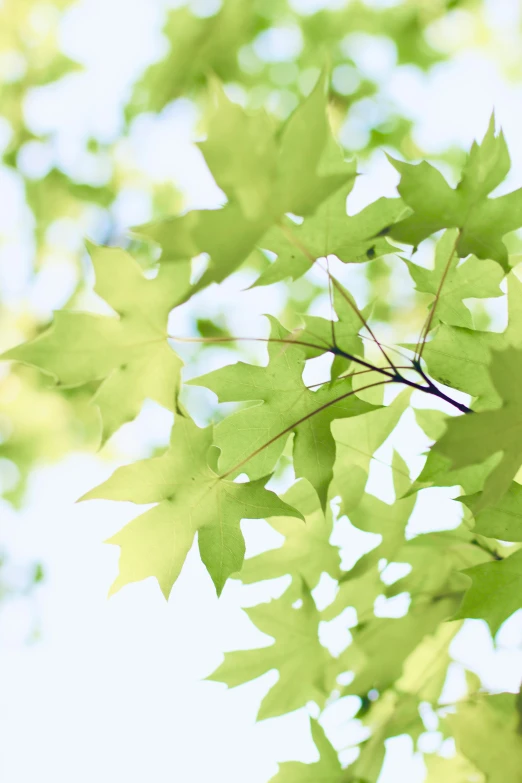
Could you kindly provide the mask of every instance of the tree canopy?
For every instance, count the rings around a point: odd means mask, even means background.
[[[12,1],[1,8],[0,53],[16,50],[27,66],[4,80],[0,110],[9,131],[2,164],[22,186],[31,225],[31,280],[63,260],[73,272],[70,289],[52,316],[29,310],[21,296],[2,296],[4,374],[0,382],[0,456],[18,469],[4,496],[14,504],[23,502],[26,480],[34,466],[79,448],[111,450],[115,434],[138,417],[149,399],[174,415],[169,446],[122,467],[84,496],[149,506],[108,542],[120,547],[120,566],[111,592],[152,576],[167,600],[194,542],[219,596],[231,581],[249,584],[287,577],[280,597],[246,609],[250,621],[273,641],[260,648],[228,652],[209,678],[232,688],[277,669],[278,679],[260,704],[259,721],[308,709],[317,761],[282,763],[273,781],[378,783],[388,738],[407,734],[422,752],[426,704],[437,720],[441,752],[424,753],[428,781],[519,783],[522,764],[522,708],[519,694],[493,693],[471,676],[465,693],[446,698],[451,642],[467,618],[483,619],[493,635],[522,605],[522,369],[522,289],[519,264],[522,188],[511,187],[509,146],[493,115],[467,153],[449,149],[428,162],[415,141],[413,122],[383,97],[381,86],[358,62],[357,47],[370,39],[391,43],[396,63],[427,71],[446,57],[426,31],[457,9],[481,20],[480,2],[358,2],[304,12],[298,3],[225,0],[208,15],[189,4],[167,12],[165,22],[166,55],[139,74],[123,106],[117,139],[87,138],[82,152],[91,162],[109,161],[105,179],[85,182],[56,160],[36,176],[22,161],[52,143],[52,133],[38,132],[23,109],[31,92],[73,76],[79,68],[56,44],[64,0],[42,34],[31,24],[37,3]],[[142,118],[165,113],[182,100],[196,108],[200,151],[221,200],[211,208],[188,208],[174,184],[139,172],[122,152]],[[357,697],[364,737],[349,765],[322,725],[322,712],[347,695]],[[457,486],[458,525],[420,533],[412,525],[419,495]],[[387,167],[399,174],[394,196],[376,190],[368,205],[351,208],[364,162],[381,149],[388,153]],[[220,295],[235,280],[237,301],[259,291],[269,307],[262,322],[252,314],[250,333],[236,333]],[[284,539],[279,547],[245,559],[244,520],[265,520]],[[115,218],[118,199],[131,185],[148,195],[147,216],[121,231]],[[346,517],[353,528],[380,538],[372,549],[345,568],[339,532]],[[374,496],[368,477],[386,442],[395,448],[386,467],[393,481],[393,502]],[[369,100],[382,107],[381,121],[367,122],[365,143],[350,148],[350,127]],[[321,625],[345,619],[350,608],[349,641],[339,653],[322,641]],[[424,467],[414,473],[402,437],[410,426],[428,443]],[[59,252],[53,242],[53,229],[67,222],[86,240]],[[324,607],[318,598],[324,574],[335,583],[334,595]],[[396,598],[403,600],[399,617],[381,610]],[[33,34],[19,36],[26,23]]]

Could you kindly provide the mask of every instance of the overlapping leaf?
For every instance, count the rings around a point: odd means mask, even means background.
[[[302,577],[312,589],[316,586],[322,574],[326,573],[336,580],[340,574],[340,558],[338,548],[331,545],[329,539],[333,528],[330,509],[323,511],[316,493],[306,480],[300,479],[283,496],[284,501],[302,513],[305,519],[305,525],[298,519],[289,516],[273,517],[268,522],[276,531],[286,537],[282,546],[267,551],[246,560],[240,573],[241,581],[246,584],[291,574],[299,585]]]
[[[343,783],[346,779],[346,773],[340,765],[337,753],[327,738],[323,729],[317,720],[310,719],[311,731],[313,740],[320,757],[318,761],[311,764],[305,764],[301,762],[286,762],[280,765],[278,773],[271,779],[269,783]]]
[[[90,246],[90,250],[96,277],[95,291],[115,310],[115,316],[104,316],[64,310],[56,312],[52,326],[41,335],[3,354],[3,359],[12,359],[35,366],[52,376],[61,386],[74,387],[93,381],[101,382],[94,399],[100,409],[103,426],[102,441],[109,438],[120,426],[136,417],[145,399],[151,398],[173,412],[176,408],[182,362],[167,343],[167,320],[170,311],[184,299],[189,288],[189,268],[187,264],[162,265],[156,278],[147,279],[134,259],[121,249]]]
[[[500,397],[490,374],[489,367],[493,351],[502,349],[510,345],[517,346],[522,345],[522,325],[521,321],[522,303],[522,283],[512,272],[508,277],[508,324],[504,332],[482,331],[444,324],[438,327],[432,339],[425,344],[423,356],[430,374],[435,380],[447,386],[469,394],[476,399],[473,408],[477,410],[493,407],[500,403]]]
[[[350,379],[342,379],[322,387],[316,392],[307,389],[302,380],[305,355],[298,344],[292,343],[291,334],[272,318],[271,341],[268,348],[269,362],[267,367],[252,366],[241,362],[218,370],[194,380],[193,384],[206,386],[216,393],[220,402],[239,401],[260,401],[261,404],[244,409],[224,419],[215,427],[215,443],[221,450],[219,465],[222,474],[235,475],[245,471],[252,479],[271,473],[291,433],[295,433],[293,454],[296,475],[308,479],[317,492],[324,507],[335,459],[335,443],[329,427],[333,420],[355,416],[374,410],[375,406],[363,401],[353,393]]]
[[[467,495],[459,498],[472,512],[475,518],[474,531],[485,536],[511,542],[522,542],[522,486],[514,481],[505,495],[495,504],[485,508],[481,511],[475,511],[476,505],[480,503],[480,493]]]
[[[432,448],[430,449],[425,463],[422,470],[413,484],[411,491],[414,492],[434,486],[443,487],[461,486],[466,493],[477,493],[483,488],[485,479],[495,465],[496,459],[495,455],[479,465],[473,465],[457,469],[452,468],[452,460]],[[448,416],[440,411],[425,409],[420,409],[415,411],[417,421],[426,434],[434,441],[441,437],[445,430]]]
[[[520,393],[522,382],[522,350],[510,347],[502,351],[494,352],[490,367],[491,380],[503,404],[499,408],[454,418],[449,421],[446,431],[434,447],[439,453],[451,459],[453,467],[460,468],[480,463],[501,452],[501,458],[486,478],[482,494],[475,506],[476,511],[498,502],[509,489],[512,481],[522,463],[522,399]]]
[[[346,163],[330,132],[326,112],[326,83],[323,75],[307,99],[293,113],[278,132],[272,122],[261,113],[252,118],[217,89],[217,102],[210,119],[207,141],[201,145],[211,172],[230,200],[222,209],[194,211],[180,217],[170,218],[136,228],[138,234],[153,240],[161,246],[163,260],[182,260],[206,252],[210,258],[209,265],[198,284],[198,288],[223,280],[245,260],[269,229],[280,222],[285,214],[308,215],[313,213],[322,202],[346,183],[355,180],[354,163]]]
[[[418,700],[413,696],[405,696],[389,691],[379,700],[371,704],[369,711],[363,718],[363,722],[372,732],[370,738],[362,743],[360,754],[355,762],[349,769],[350,781],[365,781],[365,783],[377,783],[385,756],[385,742],[388,738],[407,733],[416,740],[423,730],[423,726],[418,707]]]
[[[334,659],[318,640],[318,627],[321,618],[307,586],[303,585],[301,596],[301,606],[294,608],[291,599],[285,594],[281,598],[245,610],[252,622],[263,632],[274,638],[273,644],[260,648],[227,653],[223,662],[209,678],[232,687],[254,679],[275,668],[279,673],[279,679],[262,701],[258,716],[260,720],[285,714],[304,706],[309,701],[316,701],[322,708],[331,689]]]
[[[409,404],[411,393],[410,389],[404,389],[391,404],[378,410],[356,418],[339,420],[331,424],[336,446],[336,459],[331,494],[341,496],[342,501],[341,512],[349,514],[351,509],[355,508],[363,495],[368,477],[369,468],[373,455],[395,428]]]
[[[459,258],[454,249],[458,233],[456,229],[447,230],[436,246],[434,269],[429,270],[404,259],[417,290],[421,292],[436,295],[440,292],[436,305],[436,317],[431,321],[434,326],[438,320],[444,323],[470,329],[473,325],[471,313],[462,300],[469,298],[485,298],[502,296],[502,292],[499,285],[504,275],[502,268],[494,261],[482,260],[472,256],[459,265]]]
[[[491,696],[481,695],[473,700],[459,705],[456,715],[449,717],[450,725],[455,735],[458,750],[484,774],[488,783],[518,783],[522,766],[522,736],[517,731],[517,719],[515,705],[516,698],[513,694],[503,693]]]
[[[464,573],[471,578],[472,584],[465,596],[464,601],[457,616],[463,618],[479,618],[487,621],[493,636],[505,620],[515,612],[522,607],[522,550],[518,550],[513,554],[500,561],[489,562],[467,569]]]
[[[348,186],[343,186],[319,206],[316,213],[299,224],[286,217],[280,223],[268,231],[260,242],[260,246],[275,253],[278,259],[263,272],[255,285],[267,285],[287,278],[296,279],[307,272],[315,260],[332,255],[347,263],[359,263],[368,261],[394,251],[395,247],[384,238],[375,235],[406,211],[403,202],[399,199],[380,198],[355,215],[347,216],[346,199],[354,183],[350,182]]]
[[[492,259],[500,263],[505,271],[509,271],[508,254],[502,238],[522,225],[522,188],[497,198],[488,198],[489,194],[504,180],[510,168],[510,158],[502,131],[496,136],[494,117],[481,144],[474,143],[462,172],[462,177],[456,189],[451,188],[439,171],[426,162],[415,165],[391,159],[393,165],[402,176],[398,189],[405,203],[413,210],[412,214],[391,227],[389,234],[396,240],[417,246],[423,239],[444,228],[459,228],[459,233],[454,246],[460,258],[472,254],[482,259]]]
[[[164,595],[167,599],[197,534],[200,554],[219,595],[229,575],[241,569],[245,550],[244,540],[240,528],[240,521],[245,518],[259,519],[274,515],[292,516],[302,519],[302,515],[265,488],[266,478],[253,482],[238,484],[220,479],[215,470],[215,452],[212,448],[212,428],[200,429],[189,419],[178,416],[172,432],[170,448],[160,457],[139,461],[119,469],[104,483],[87,493],[82,499],[126,500],[139,504],[158,503],[154,507],[135,519],[109,541],[121,547],[119,574],[112,588],[113,593],[126,584],[153,576],[157,579]]]
[[[399,454],[395,453],[392,466],[393,470],[396,499],[394,503],[390,505],[369,494],[364,494],[357,506],[348,513],[352,524],[362,531],[380,535],[382,540],[376,547],[360,558],[350,571],[343,574],[339,581],[339,590],[334,600],[324,611],[325,619],[331,619],[341,613],[348,606],[353,606],[361,616],[372,608],[377,596],[383,593],[385,587],[379,577],[378,563],[383,559],[391,561],[395,559],[395,555],[404,544],[406,526],[415,505],[415,497],[401,498],[411,486],[407,468]]]

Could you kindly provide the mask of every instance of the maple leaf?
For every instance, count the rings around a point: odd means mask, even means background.
[[[474,143],[463,170],[461,179],[456,189],[451,188],[438,170],[426,162],[411,164],[388,158],[401,175],[398,191],[405,203],[413,210],[412,214],[390,227],[389,235],[396,240],[417,246],[423,239],[444,228],[459,228],[456,251],[461,258],[473,254],[482,259],[492,259],[499,262],[505,271],[509,271],[508,254],[501,237],[522,226],[522,188],[494,199],[487,197],[505,178],[510,168],[510,158],[502,131],[495,137],[495,122],[492,116],[488,130],[481,144]]]
[[[500,398],[491,378],[489,367],[493,350],[501,350],[510,345],[522,346],[522,284],[513,272],[508,277],[508,325],[503,333],[482,331],[444,324],[438,326],[432,339],[425,344],[423,353],[430,375],[440,383],[467,393],[476,398],[474,410],[486,409],[500,404]]]
[[[293,454],[296,476],[308,479],[317,492],[324,508],[335,459],[335,443],[329,427],[333,419],[357,416],[377,408],[353,394],[350,379],[340,379],[313,392],[306,388],[302,380],[305,355],[298,344],[293,344],[291,334],[270,316],[272,342],[268,344],[269,363],[265,368],[239,362],[190,381],[191,384],[205,386],[217,394],[219,402],[242,401],[260,401],[259,405],[244,409],[224,419],[215,427],[215,442],[221,451],[219,466],[222,474],[235,475],[245,471],[250,478],[256,478],[270,473],[280,456],[291,433],[295,433]]]
[[[464,574],[472,579],[472,583],[465,595],[463,603],[455,618],[478,618],[486,621],[494,635],[505,620],[522,606],[522,549],[500,561],[487,562],[465,570]]]
[[[385,740],[392,737],[407,733],[411,735],[415,742],[424,729],[419,712],[419,702],[415,696],[403,694],[399,695],[388,691],[383,697],[371,705],[368,712],[363,718],[363,722],[372,732],[370,738],[362,743],[360,753],[350,770],[350,780],[354,783],[361,781],[365,783],[377,783],[385,755]]]
[[[274,121],[265,111],[247,113],[240,105],[229,100],[217,79],[211,79],[210,111],[208,122],[208,138],[198,145],[201,150],[218,186],[223,190],[229,200],[237,203],[246,219],[254,221],[263,215],[269,207],[269,200],[273,193],[274,180],[276,175],[278,148],[275,134],[276,128]]]
[[[408,592],[412,597],[419,596],[437,603],[443,597],[451,598],[457,604],[469,586],[469,578],[461,572],[461,569],[474,566],[489,561],[491,555],[475,543],[475,538],[466,526],[462,525],[454,530],[419,535],[408,541],[396,555],[395,562],[408,563],[411,567],[411,572],[386,587],[385,592],[387,596],[391,597]]]
[[[475,410],[491,406],[499,399],[491,380],[488,369],[491,358],[491,351],[502,346],[503,338],[501,334],[470,329],[441,324],[437,329],[433,339],[426,343],[423,353],[430,375],[440,383],[468,394],[477,399]]]
[[[207,679],[224,683],[232,687],[254,679],[273,669],[279,670],[279,679],[263,699],[258,714],[259,720],[278,716],[298,709],[313,700],[322,707],[326,700],[331,682],[329,671],[335,661],[318,640],[318,628],[321,618],[308,588],[303,584],[301,595],[301,606],[294,608],[292,604],[296,596],[290,598],[285,594],[280,598],[244,610],[257,628],[274,639],[274,643],[266,647],[226,653],[224,661]]]
[[[460,468],[480,463],[500,452],[502,456],[496,465],[486,478],[482,495],[474,507],[477,512],[488,506],[497,503],[507,491],[522,462],[522,406],[520,392],[522,381],[522,349],[509,347],[504,350],[493,352],[490,367],[491,380],[502,402],[501,407],[468,415],[456,417],[448,421],[446,432],[433,448],[450,459],[454,468]]]
[[[418,291],[435,295],[441,292],[436,301],[436,314],[431,323],[434,325],[439,321],[456,326],[473,328],[471,313],[465,305],[462,299],[498,297],[504,292],[498,287],[504,276],[502,268],[495,261],[481,260],[472,256],[459,265],[459,258],[454,249],[458,233],[454,228],[446,231],[436,247],[434,269],[427,269],[413,263],[407,259],[403,258]]]
[[[301,512],[305,519],[305,526],[300,520],[287,516],[274,516],[269,521],[270,526],[286,538],[283,545],[245,560],[239,576],[243,583],[248,584],[261,580],[276,578],[288,574],[293,575],[293,581],[299,584],[302,577],[311,588],[316,586],[322,574],[327,573],[334,579],[340,576],[340,558],[338,548],[331,545],[329,539],[333,529],[331,513],[329,509],[323,512],[317,494],[306,480],[300,479],[281,497],[287,504]]]
[[[485,779],[478,769],[462,756],[458,754],[449,758],[433,754],[426,754],[424,758],[428,774],[425,783],[485,783]]]
[[[121,546],[120,571],[110,593],[115,592],[126,584],[153,576],[157,579],[164,595],[167,599],[197,534],[200,554],[219,595],[228,577],[241,569],[246,548],[239,524],[242,519],[258,519],[274,515],[285,515],[303,519],[301,513],[280,500],[274,493],[264,488],[267,477],[254,482],[237,484],[220,478],[215,471],[215,451],[212,447],[212,427],[201,429],[188,419],[178,415],[172,433],[170,447],[162,456],[137,462],[120,468],[105,482],[84,495],[82,500],[95,499],[125,500],[140,504],[158,504],[132,521],[108,542]]]
[[[458,469],[452,469],[452,460],[431,448],[428,452],[427,459],[419,475],[413,483],[410,492],[416,492],[422,489],[435,486],[442,487],[461,486],[466,493],[475,493],[482,489],[486,477],[494,466],[497,458],[493,456],[480,465],[473,465]],[[434,441],[442,436],[446,428],[446,423],[449,417],[441,411],[425,409],[416,409],[415,414],[417,422],[428,436]]]
[[[162,265],[156,278],[146,279],[138,264],[129,254],[118,248],[106,248],[88,245],[96,276],[95,290],[115,311],[115,317],[63,310],[56,312],[51,327],[33,340],[11,349],[2,355],[2,359],[11,359],[35,366],[53,377],[62,387],[76,387],[92,381],[102,381],[93,398],[100,410],[102,421],[102,444],[120,427],[137,416],[145,399],[150,398],[171,411],[176,411],[182,361],[167,343],[167,321],[169,313],[184,297],[189,289],[190,270],[188,264]]]
[[[468,507],[474,515],[475,521],[474,532],[489,537],[511,542],[522,542],[522,485],[513,481],[508,491],[496,504],[487,507],[480,511],[476,511],[476,507],[480,502],[480,493],[476,493],[457,498]]]
[[[337,753],[326,736],[324,730],[318,721],[310,719],[312,738],[320,757],[318,761],[310,764],[290,761],[280,764],[278,773],[268,783],[343,783],[346,779],[346,773],[340,765]]]
[[[406,210],[401,199],[380,198],[355,215],[347,215],[346,199],[353,186],[351,182],[342,187],[320,205],[314,214],[299,224],[289,218],[285,218],[267,232],[259,242],[260,247],[275,253],[278,257],[262,274],[253,285],[268,285],[289,277],[294,280],[306,273],[317,259],[332,255],[347,263],[362,263],[392,252],[397,249],[385,239],[376,236],[383,228],[396,220]]]
[[[384,586],[379,577],[380,572],[378,566],[383,560],[393,561],[404,542],[406,526],[415,505],[415,499],[411,497],[402,498],[410,484],[407,467],[398,453],[394,452],[392,466],[396,499],[391,505],[370,494],[364,494],[357,505],[349,513],[350,522],[357,528],[365,532],[379,534],[383,540],[371,550],[358,559],[354,566],[339,577],[339,589],[333,601],[323,612],[326,621],[336,617],[348,606],[354,606],[360,615],[373,608],[373,604],[378,595],[382,594]]]
[[[490,696],[482,694],[476,699],[460,703],[456,714],[448,716],[449,724],[455,735],[457,749],[483,772],[488,783],[518,783],[522,766],[522,737],[517,731],[517,719],[514,694],[503,693]]]
[[[336,454],[331,495],[341,495],[341,511],[348,514],[357,506],[363,496],[373,455],[395,428],[410,403],[411,389],[405,389],[387,406],[355,418],[338,420],[332,423],[332,431],[335,440]]]
[[[404,693],[408,693],[417,697],[418,701],[427,701],[434,705],[438,705],[447,677],[447,671],[452,659],[449,653],[448,647],[460,629],[460,623],[442,623],[437,629],[433,635],[426,636],[407,658],[403,667],[403,674],[397,682],[397,691]]]
[[[438,601],[424,602],[412,606],[406,615],[397,619],[375,617],[356,628],[353,634],[354,642],[347,652],[353,650],[353,666],[348,653],[346,657],[347,670],[356,672],[352,682],[344,688],[344,693],[356,695],[366,694],[372,689],[382,691],[388,688],[401,676],[405,662],[409,656],[426,637],[433,634],[442,621],[448,619],[456,609],[457,601],[454,597],[445,597]],[[382,650],[386,650],[386,655],[382,655]],[[361,651],[364,657],[361,662]]]
[[[181,216],[162,220],[136,227],[135,233],[158,243],[162,250],[162,260],[183,260],[206,252],[210,258],[209,265],[194,289],[198,290],[213,282],[221,282],[246,259],[269,228],[280,221],[286,213],[301,215],[312,214],[321,203],[346,182],[353,182],[355,178],[354,163],[345,163],[340,149],[334,141],[329,128],[326,110],[326,80],[323,74],[310,94],[297,108],[278,131],[262,113],[252,117],[218,90],[207,139],[200,145],[211,171],[230,199],[222,209],[193,211]]]
[[[302,350],[306,359],[315,358],[327,352],[335,353],[331,371],[331,377],[333,381],[350,368],[352,361],[347,356],[355,356],[364,357],[363,341],[359,335],[362,326],[366,323],[370,308],[359,309],[351,294],[334,278],[331,278],[332,292],[331,298],[338,320],[331,320],[317,316],[307,315],[302,316],[303,328],[294,330],[295,342]]]

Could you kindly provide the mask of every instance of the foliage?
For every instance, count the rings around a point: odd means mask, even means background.
[[[386,128],[373,127],[364,154],[383,142],[396,151],[390,161],[400,174],[397,198],[380,197],[353,215],[346,205],[359,173],[355,159],[346,160],[337,132],[359,100],[377,93],[377,85],[363,75],[352,91],[343,88],[340,67],[355,68],[346,37],[354,32],[393,37],[399,61],[427,69],[443,56],[425,42],[424,27],[446,12],[446,3],[409,2],[379,10],[356,1],[346,10],[302,14],[285,3],[226,0],[215,14],[202,18],[186,6],[170,12],[165,30],[171,50],[139,79],[125,111],[129,131],[140,112],[160,112],[174,99],[187,95],[204,107],[200,149],[224,201],[216,209],[161,209],[163,194],[157,183],[142,182],[151,198],[150,220],[134,228],[127,250],[112,247],[115,237],[98,227],[88,246],[99,302],[84,296],[81,253],[74,254],[76,278],[71,295],[48,326],[33,317],[24,322],[4,307],[8,335],[2,359],[16,362],[2,380],[0,406],[10,421],[0,454],[18,465],[22,480],[9,497],[18,501],[32,465],[92,442],[97,425],[86,404],[91,398],[99,408],[101,445],[139,415],[147,399],[175,414],[170,443],[165,452],[124,466],[83,497],[153,505],[110,540],[121,548],[119,573],[111,591],[153,576],[167,600],[194,542],[219,596],[231,578],[246,585],[284,577],[282,595],[246,610],[251,623],[273,640],[260,648],[230,652],[209,679],[234,687],[276,669],[279,677],[261,703],[258,719],[271,719],[314,704],[321,713],[344,697],[356,697],[362,737],[356,758],[345,768],[318,719],[310,723],[319,758],[312,765],[286,761],[273,779],[281,783],[318,780],[377,783],[388,739],[406,733],[416,745],[426,728],[423,709],[429,705],[444,738],[454,736],[458,755],[426,754],[427,780],[517,782],[521,764],[520,702],[514,694],[491,694],[468,679],[468,692],[448,704],[444,694],[453,639],[466,618],[484,619],[493,634],[522,606],[522,520],[520,374],[522,355],[522,304],[515,231],[522,228],[522,190],[491,196],[510,171],[507,143],[492,119],[483,139],[472,146],[453,189],[434,164],[396,159],[418,157],[406,120],[393,109]],[[35,221],[35,267],[46,263],[49,226],[65,216],[79,218],[90,203],[109,211],[130,173],[120,170],[102,185],[79,183],[54,167],[40,180],[24,183]],[[285,307],[267,316],[268,331],[237,335],[196,308],[203,295],[219,299],[220,285],[236,279],[236,271],[248,271],[251,288],[285,291]],[[19,111],[28,88],[57,79],[76,67],[59,53],[9,88],[6,114],[14,131],[3,160],[12,167],[23,144],[35,139]],[[414,524],[419,493],[460,486],[460,523],[452,529],[418,533]],[[284,24],[299,29],[303,44],[286,75],[261,58],[263,35]],[[284,538],[280,546],[245,560],[244,520],[264,520]],[[401,452],[401,431],[420,427],[431,443],[423,469],[414,478]],[[388,470],[393,478],[394,502],[373,496],[368,478],[386,443],[395,446]],[[347,519],[353,528],[380,539],[348,568],[339,541]],[[231,349],[230,362],[194,378],[192,368],[217,345]],[[320,632],[330,622],[344,624],[349,640],[342,651],[329,650]],[[386,285],[393,271],[416,284],[397,305]],[[482,315],[492,298],[509,315],[503,332]],[[209,389],[212,424],[203,427],[196,386]],[[188,312],[188,335],[171,335],[169,316]],[[325,573],[335,584],[335,596],[324,606],[319,599]],[[372,295],[363,300],[352,273],[362,269]],[[305,380],[317,359],[325,373],[316,384]],[[266,361],[259,363],[249,351],[252,343],[266,346]],[[51,436],[45,423],[54,415],[66,424]],[[48,415],[24,417],[18,402]],[[381,611],[399,601],[399,617]],[[328,318],[313,308],[322,295]],[[265,110],[274,89],[278,94],[275,109]],[[324,47],[331,52],[331,69],[324,68]],[[181,206],[172,187],[165,201]]]

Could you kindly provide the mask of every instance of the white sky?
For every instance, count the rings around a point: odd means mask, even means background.
[[[3,503],[0,528],[14,561],[42,560],[48,578],[32,601],[7,602],[0,609],[0,735],[2,739],[0,775],[6,783],[26,783],[39,779],[55,783],[112,782],[197,783],[211,779],[217,783],[264,783],[275,773],[277,760],[316,758],[308,733],[306,710],[255,725],[255,712],[275,674],[228,692],[221,684],[200,682],[220,663],[222,650],[261,644],[268,639],[254,629],[239,607],[282,590],[282,583],[244,588],[229,583],[220,601],[193,551],[167,605],[153,579],[127,587],[108,602],[105,595],[116,572],[117,549],[101,543],[137,513],[135,506],[98,501],[76,505],[74,500],[109,474],[114,466],[91,455],[71,455],[65,462],[35,474],[25,509],[17,515]],[[82,0],[64,23],[63,40],[66,51],[87,64],[87,72],[69,77],[62,87],[37,91],[26,108],[34,127],[58,132],[54,153],[72,173],[85,170],[86,163],[78,153],[86,133],[109,139],[119,129],[121,101],[127,86],[160,46],[161,3],[148,0]],[[513,154],[516,183],[522,181],[522,145],[519,140],[522,88],[507,85],[493,60],[466,50],[450,64],[440,65],[428,79],[406,67],[382,78],[386,89],[406,112],[416,119],[419,143],[431,151],[455,142],[466,146],[485,129],[493,106],[505,130]],[[197,149],[192,145],[194,114],[183,101],[158,118],[148,116],[137,123],[127,153],[157,178],[170,177],[184,190],[187,207],[215,205],[219,195]],[[522,675],[522,625],[516,616],[501,629],[495,650],[483,623],[470,621],[453,646],[454,656],[479,672],[492,689],[516,689]],[[16,181],[0,169],[0,192],[10,205],[11,221],[0,214],[1,228],[11,226],[11,245],[0,253],[0,283],[15,302],[27,296],[27,273],[30,250],[21,245],[25,213]],[[237,300],[242,279],[224,286],[216,303],[214,293],[203,293],[197,306],[213,312],[232,311],[237,333],[252,331],[253,313],[277,312],[280,302],[277,286],[268,293],[258,289]],[[141,454],[145,444],[164,441],[171,417],[150,404],[136,422],[125,426],[114,441],[129,460]],[[423,766],[412,754],[411,741],[404,737],[389,742],[387,762],[378,783],[421,783]],[[423,492],[415,513],[415,528],[426,530],[453,526],[458,508],[443,491]],[[378,153],[359,182],[349,208],[356,209],[380,193],[392,194],[396,178]],[[342,747],[352,704],[344,700],[328,709],[323,723],[336,747]],[[30,293],[31,302],[44,312],[60,305],[66,294],[53,276]],[[416,470],[425,443],[407,418],[400,437],[401,453]],[[249,555],[279,540],[265,523],[245,524]],[[496,2],[492,18],[508,48],[514,2]],[[390,471],[375,462],[372,471],[370,489],[386,500],[390,491]],[[121,222],[133,225],[140,208],[130,198],[128,212],[122,207]],[[27,646],[23,642],[38,615],[42,638]],[[364,540],[345,524],[348,542],[363,547]],[[388,462],[392,450],[389,443],[380,456]],[[454,687],[459,688],[459,667],[453,669]],[[183,331],[183,317],[173,326]]]

